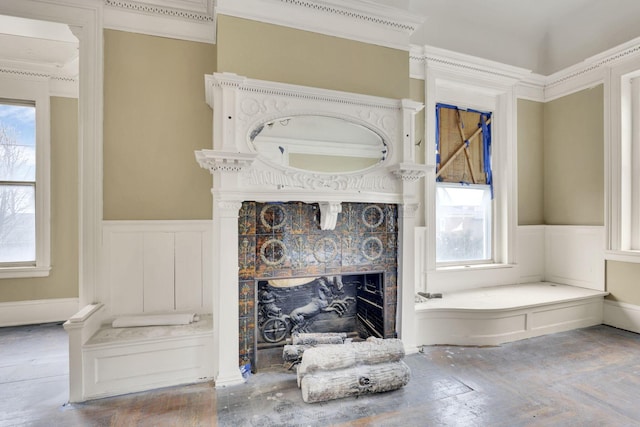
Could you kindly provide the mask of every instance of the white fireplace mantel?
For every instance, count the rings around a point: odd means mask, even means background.
[[[415,349],[414,262],[413,258],[415,213],[418,202],[418,181],[425,175],[426,167],[415,160],[415,116],[424,106],[414,101],[393,99],[256,80],[228,73],[205,75],[205,90],[207,103],[213,110],[213,149],[196,151],[196,159],[200,166],[210,171],[213,176],[213,245],[212,249],[214,342],[215,348],[214,372],[217,387],[242,383],[243,379],[239,369],[238,324],[238,214],[242,201],[276,202],[295,201],[319,203],[322,215],[321,224],[328,229],[334,226],[342,202],[392,203],[400,205],[398,271],[398,304],[397,317],[398,333],[409,353]],[[380,159],[362,169],[342,172],[323,172],[294,168],[275,161],[257,150],[252,138],[266,126],[276,122],[287,123],[287,118],[316,116],[336,118],[367,129],[380,137],[384,145]]]

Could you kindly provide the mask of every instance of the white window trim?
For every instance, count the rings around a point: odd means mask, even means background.
[[[51,268],[50,261],[50,112],[49,79],[25,75],[8,76],[0,75],[0,99],[35,101],[36,115],[36,194],[35,203],[36,217],[36,259],[35,266],[0,267],[0,279],[12,278],[43,277],[48,276]]]
[[[435,108],[437,103],[451,104],[460,107],[492,112],[492,161],[494,192],[493,263],[477,265],[472,269],[462,264],[458,266],[436,266],[435,246],[435,228],[435,150],[425,150],[425,164],[429,167],[425,179],[425,222],[427,229],[427,286],[434,291],[446,290],[463,282],[466,289],[494,284],[517,283],[517,269],[513,268],[516,261],[517,225],[517,106],[515,90],[517,84],[528,72],[484,61],[476,58],[425,46],[424,50],[425,60],[425,140],[428,147],[435,147]],[[490,274],[472,274],[480,270],[487,270]],[[454,279],[452,275],[461,276]]]
[[[605,256],[607,260],[636,263],[640,263],[640,187],[637,183],[640,178],[640,54],[635,56],[612,67],[609,81],[610,93],[610,99],[605,92],[605,116],[608,108],[610,121],[610,137],[607,146],[605,164],[605,179],[607,206],[605,213],[605,221],[607,240]]]

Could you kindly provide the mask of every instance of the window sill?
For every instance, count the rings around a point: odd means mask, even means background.
[[[503,269],[507,269],[515,267],[515,264],[492,263],[490,264],[480,264],[460,265],[450,266],[436,267],[436,272],[449,272],[472,271],[482,270]]]
[[[615,261],[633,263],[640,263],[640,251],[636,250],[611,250],[609,251],[605,251],[605,260],[610,261]]]
[[[27,278],[48,277],[50,273],[51,267],[49,266],[43,267],[39,267],[4,267],[0,268],[0,279],[21,278]]]

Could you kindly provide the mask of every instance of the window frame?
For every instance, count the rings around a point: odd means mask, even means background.
[[[440,50],[436,50],[427,56],[425,70],[425,135],[426,147],[434,147],[425,150],[425,162],[429,171],[425,178],[426,282],[430,291],[441,292],[474,288],[502,283],[517,283],[519,278],[517,264],[517,169],[517,105],[516,86],[521,78],[517,70],[497,68],[495,63],[475,63],[473,57],[455,55],[452,59]],[[437,265],[435,253],[435,135],[436,117],[435,110],[438,103],[453,105],[464,108],[492,113],[492,167],[494,198],[493,207],[493,262],[482,264],[461,263],[451,266]]]
[[[485,224],[484,236],[489,239],[489,244],[484,245],[486,250],[488,245],[488,250],[490,253],[490,257],[481,259],[469,259],[453,261],[438,261],[437,246],[437,241],[436,244],[436,268],[449,267],[453,267],[461,265],[469,266],[474,265],[479,265],[494,264],[494,259],[493,255],[494,251],[494,233],[493,231],[495,222],[493,213],[494,209],[493,204],[493,200],[489,201],[490,209],[488,225]],[[448,182],[436,182],[435,186],[436,192],[436,228],[435,232],[437,236],[440,219],[437,216],[437,194],[438,188],[459,188],[464,190],[467,189],[482,189],[484,192],[491,191],[489,184],[468,184],[462,185],[458,183]],[[487,226],[490,230],[485,230]]]
[[[34,102],[36,110],[36,117],[35,124],[36,140],[35,213],[35,229],[36,239],[35,263],[27,265],[23,263],[0,265],[0,279],[11,278],[45,277],[50,274],[51,268],[50,213],[50,91],[48,78],[21,74],[8,76],[0,74],[0,100]]]

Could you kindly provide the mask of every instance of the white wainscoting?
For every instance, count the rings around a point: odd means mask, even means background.
[[[54,322],[65,321],[77,312],[79,307],[79,302],[78,298],[57,298],[55,299],[49,299],[8,302],[0,303],[0,327]]]
[[[545,280],[552,282],[576,286],[596,290],[605,291],[605,262],[604,247],[605,231],[603,226],[545,226]]]
[[[157,312],[190,311],[201,313],[210,313],[212,308],[211,265],[211,221],[104,221],[103,226],[103,259],[104,285],[100,292],[100,296],[111,316]]]

